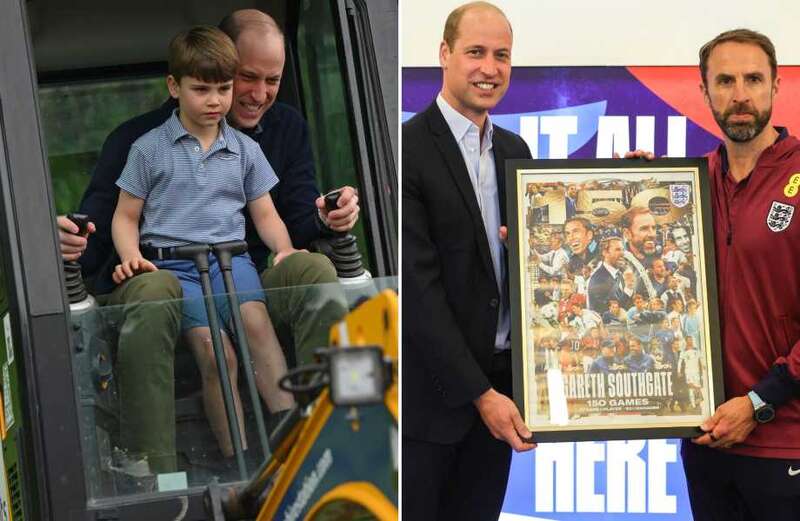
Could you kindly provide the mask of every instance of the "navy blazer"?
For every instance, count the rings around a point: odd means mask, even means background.
[[[623,292],[618,282],[613,278],[611,274],[602,262],[595,271],[591,275],[588,282],[588,307],[592,310],[601,314],[608,310],[608,299],[616,299],[621,305],[626,296]]]
[[[478,415],[472,401],[491,387],[488,378],[496,337],[499,297],[487,237],[477,201],[461,151],[437,105],[433,104],[403,125],[402,234],[402,295],[403,317],[402,346],[402,402],[403,436],[440,443],[454,443],[464,436]],[[501,216],[505,224],[505,159],[530,158],[529,148],[520,137],[494,125],[493,143]]]

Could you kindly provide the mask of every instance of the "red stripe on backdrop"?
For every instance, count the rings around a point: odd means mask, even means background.
[[[686,116],[693,122],[710,133],[721,138],[721,132],[704,101],[699,89],[700,77],[698,67],[692,66],[670,67],[658,66],[660,67],[627,67],[628,71],[656,95],[677,111]],[[779,67],[780,88],[774,104],[773,123],[780,126],[787,126],[790,132],[796,135],[800,132],[800,108],[796,96],[800,91],[800,66]]]

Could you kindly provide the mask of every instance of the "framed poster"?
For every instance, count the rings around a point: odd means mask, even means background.
[[[507,162],[508,245],[515,401],[537,442],[682,437],[699,436],[699,426],[724,400],[717,308],[714,244],[705,159],[661,159],[652,161],[611,159],[607,160],[516,160]]]

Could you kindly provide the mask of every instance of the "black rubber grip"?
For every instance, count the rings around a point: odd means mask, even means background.
[[[342,188],[335,190],[328,193],[324,196],[325,206],[327,211],[333,211],[338,209],[338,200],[342,192]]]
[[[89,216],[85,214],[75,213],[71,213],[67,215],[67,218],[77,225],[79,229],[78,235],[86,235],[88,232]]]

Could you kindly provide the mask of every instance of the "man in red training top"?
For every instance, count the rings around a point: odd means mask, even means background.
[[[701,91],[724,135],[723,142],[709,157],[726,395],[727,399],[701,427],[706,433],[681,446],[693,513],[696,520],[742,520],[797,521],[800,517],[800,329],[800,216],[794,216],[800,203],[800,142],[784,128],[771,126],[772,101],[780,88],[774,46],[766,36],[743,28],[720,34],[700,49]]]

